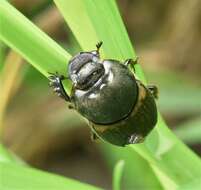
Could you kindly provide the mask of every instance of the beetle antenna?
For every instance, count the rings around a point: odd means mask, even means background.
[[[97,52],[99,52],[99,50],[103,43],[101,40],[100,42],[99,42],[96,44]]]

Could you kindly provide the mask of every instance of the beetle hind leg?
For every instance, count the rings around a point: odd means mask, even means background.
[[[100,139],[99,138],[92,130],[91,133],[91,140],[95,142],[99,142]]]
[[[150,91],[154,97],[154,98],[158,99],[158,88],[154,85],[148,85],[147,87]]]
[[[54,92],[60,97],[69,102],[70,102],[70,98],[65,91],[64,87],[62,83],[62,79],[63,80],[67,79],[62,75],[59,75],[57,71],[56,73],[48,73],[51,75],[48,77],[49,81],[49,86],[52,87]]]
[[[130,144],[134,144],[141,143],[145,140],[144,139],[141,135],[137,134],[133,133],[135,134],[132,134],[128,139],[128,143]]]

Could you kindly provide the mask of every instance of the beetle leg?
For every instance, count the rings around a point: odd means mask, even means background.
[[[130,65],[134,65],[132,66],[136,65],[138,62],[139,57],[136,57],[135,60],[131,59],[127,59],[124,61],[124,65],[128,67]],[[135,69],[133,66],[134,72],[135,70]]]
[[[71,101],[70,98],[65,91],[64,87],[62,83],[62,80],[68,79],[62,75],[59,75],[57,71],[56,73],[48,73],[51,75],[47,78],[50,80],[49,85],[49,86],[53,88],[53,91],[57,93],[58,96],[69,102]]]
[[[103,43],[102,41],[101,41],[97,43],[96,46],[96,50],[92,51],[90,52],[95,55],[99,58],[100,57],[99,52],[99,50]],[[96,63],[96,60],[95,61]]]
[[[127,59],[124,61],[124,65],[129,66],[127,65],[133,64],[131,65],[136,65],[138,62],[139,57],[136,57],[135,60],[134,60],[130,58],[131,59]]]
[[[71,109],[75,109],[73,105],[71,104],[67,106],[69,107],[67,108]]]
[[[91,137],[92,141],[98,142],[99,141],[99,137],[92,131],[91,132]]]
[[[151,92],[154,97],[154,98],[158,99],[158,88],[154,85],[147,85],[147,87]]]
[[[102,41],[101,41],[97,43],[96,46],[97,50],[95,51],[99,52],[99,50],[103,43]]]
[[[129,144],[134,144],[141,143],[145,140],[144,139],[141,135],[136,134],[132,134],[129,138],[128,141]]]

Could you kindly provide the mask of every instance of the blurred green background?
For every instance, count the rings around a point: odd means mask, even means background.
[[[17,54],[0,42],[0,90],[1,94],[0,105],[0,124],[3,136],[3,143],[18,156],[33,166],[48,171],[76,179],[108,189],[111,189],[112,173],[112,168],[116,160],[123,155],[115,155],[110,153],[111,145],[104,146],[100,143],[96,144],[91,141],[90,136],[89,129],[79,116],[73,111],[68,109],[64,101],[55,96],[49,88],[47,79],[28,64]],[[159,108],[167,123],[183,141],[199,155],[201,155],[201,55],[201,0],[162,0],[142,1],[132,0],[118,0],[117,2],[122,16],[131,40],[135,45],[136,52],[139,57],[139,61],[143,68],[149,82],[158,86],[159,90],[159,99],[157,103]],[[11,4],[36,24],[63,47],[74,54],[81,50],[79,46],[55,5],[49,0],[10,0]],[[149,181],[149,174],[146,175],[143,180]]]

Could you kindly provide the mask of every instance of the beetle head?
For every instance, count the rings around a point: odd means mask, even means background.
[[[81,52],[73,57],[69,62],[68,69],[70,78],[72,81],[74,86],[78,89],[83,89],[81,90],[87,89],[93,86],[104,74],[105,70],[100,60],[99,51],[98,53],[99,48],[97,46],[97,50],[89,52]]]

